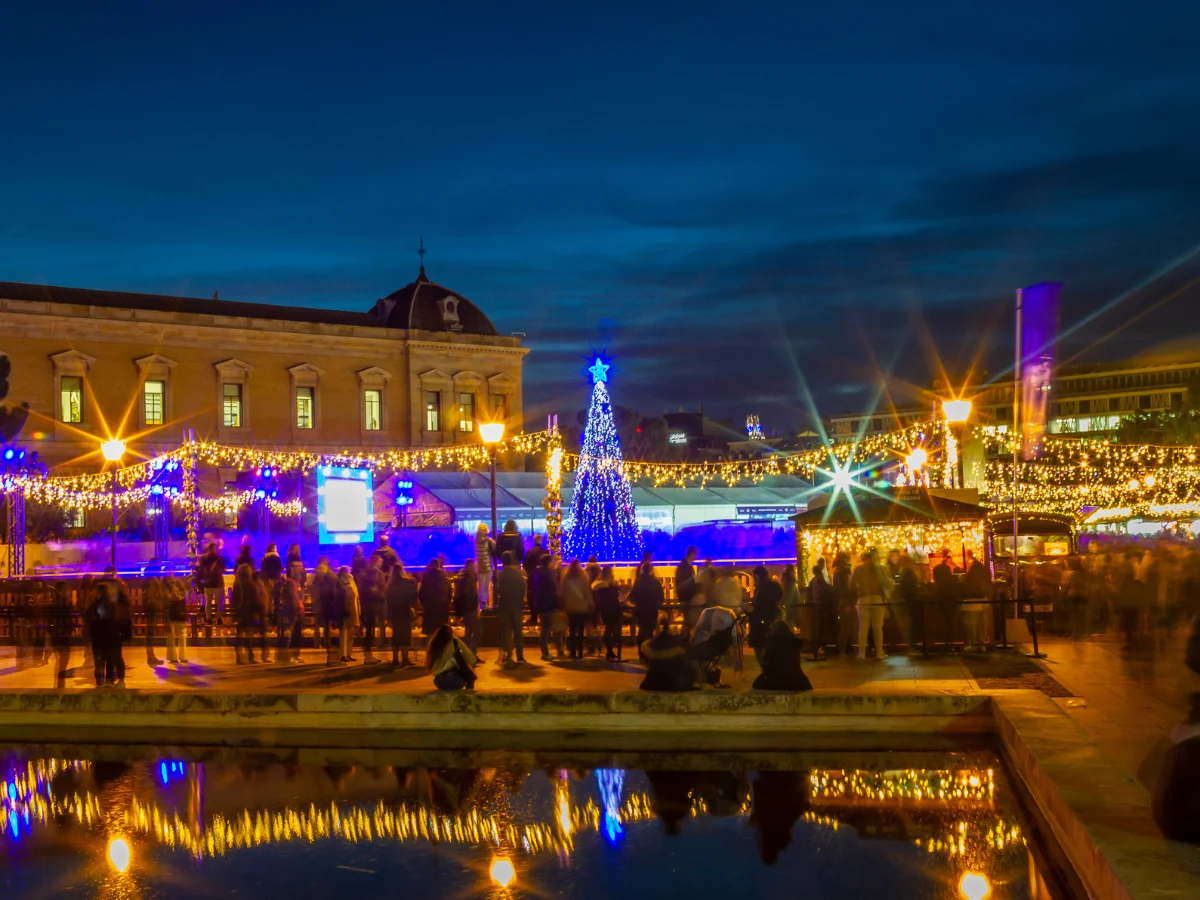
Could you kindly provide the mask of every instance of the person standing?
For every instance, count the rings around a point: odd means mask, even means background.
[[[259,587],[255,579],[251,564],[243,563],[236,568],[231,597],[235,623],[235,661],[237,665],[257,663],[254,654],[254,649],[256,625],[259,620]]]
[[[621,630],[622,610],[620,602],[619,590],[615,582],[612,566],[606,566],[601,569],[600,578],[592,584],[592,594],[596,609],[604,629],[603,638],[606,651],[606,660],[612,662],[620,660],[621,651]]]
[[[665,598],[663,586],[654,573],[652,563],[642,562],[629,596],[637,623],[637,635],[636,642],[641,654],[643,646],[654,636],[657,623]]]
[[[542,534],[533,534],[533,545],[526,554],[524,560],[521,565],[524,570],[526,580],[527,598],[530,611],[530,625],[537,625],[538,615],[533,593],[535,576],[540,566],[541,560],[547,553],[542,547]]]
[[[435,557],[429,561],[421,577],[418,596],[422,612],[422,632],[427,637],[432,637],[441,626],[448,624],[451,610],[452,596],[452,587],[442,568],[440,559]]]
[[[177,665],[189,665],[187,654],[187,628],[188,620],[185,583],[173,577],[168,577],[163,579],[166,590],[166,637],[168,662]]]
[[[960,598],[960,586],[949,563],[950,557],[949,551],[945,550],[941,555],[940,561],[932,567],[931,573],[934,597],[937,603],[938,611],[936,619],[945,625],[945,641],[947,652],[954,652],[954,624],[957,619],[957,609]]]
[[[276,662],[281,665],[300,661],[300,638],[304,615],[304,608],[299,586],[291,576],[290,571],[285,570],[276,592],[275,620],[277,632],[277,645]]]
[[[340,643],[341,655],[340,660],[343,664],[356,661],[352,654],[354,638],[361,623],[361,609],[359,592],[350,568],[342,565],[337,576],[337,588],[341,613]]]
[[[573,559],[563,577],[560,592],[563,609],[568,619],[569,633],[567,649],[569,658],[581,661],[584,657],[584,632],[595,608],[589,581],[579,561]]]
[[[964,649],[972,647],[980,652],[984,652],[986,639],[985,614],[988,608],[987,601],[991,599],[992,587],[991,580],[987,569],[982,562],[975,558],[973,550],[966,550],[967,566],[963,582],[964,601],[961,609],[966,633]]]
[[[812,570],[812,577],[807,587],[807,599],[812,616],[814,630],[809,640],[814,661],[823,658],[826,640],[832,631],[829,623],[835,623],[837,618],[836,603],[832,586],[825,577],[825,559],[820,558]]]
[[[554,658],[550,652],[549,640],[554,633],[555,617],[561,614],[559,594],[558,575],[553,558],[548,554],[544,554],[539,561],[539,567],[535,575],[534,594],[534,601],[539,621],[539,635],[542,661],[549,661]],[[561,639],[556,639],[558,657],[563,654]]]
[[[764,565],[758,565],[753,571],[755,591],[750,619],[748,642],[761,662],[761,652],[766,636],[774,622],[782,618],[782,588]]]
[[[364,665],[380,662],[373,652],[376,630],[378,629],[379,645],[383,644],[385,625],[385,600],[386,576],[384,572],[385,558],[382,554],[373,553],[360,580],[360,599],[364,631]]]
[[[387,618],[392,631],[391,643],[392,651],[392,666],[410,667],[409,652],[412,641],[412,615],[418,599],[418,587],[415,579],[406,572],[402,562],[397,560],[389,577],[385,594]],[[401,651],[403,655],[402,663],[400,659]]]
[[[526,581],[516,560],[511,551],[505,551],[501,557],[501,567],[496,580],[496,603],[499,622],[502,663],[506,668],[525,663],[523,652],[523,614],[527,591]],[[513,659],[514,648],[516,659]]]
[[[464,642],[474,655],[478,645],[478,627],[480,596],[479,584],[475,561],[468,559],[454,582],[453,595],[454,614],[461,619],[464,630]]]
[[[898,598],[906,611],[909,624],[907,651],[911,655],[917,652],[917,644],[924,644],[925,617],[918,571],[911,555],[907,553],[901,555],[900,572],[896,582]]]
[[[694,563],[699,550],[694,546],[688,546],[682,559],[676,568],[674,573],[676,598],[683,616],[685,637],[691,633],[700,614],[701,606],[692,603],[698,595],[698,585]]]
[[[315,617],[314,632],[319,627],[322,632],[322,644],[327,653],[327,657],[331,657],[333,649],[333,631],[340,626],[342,614],[339,604],[339,596],[337,580],[326,557],[320,557],[314,572],[312,585]],[[316,633],[314,633],[314,644],[316,641]]]
[[[865,660],[868,632],[874,637],[876,660],[882,660],[887,658],[883,643],[883,625],[888,595],[887,573],[879,563],[877,551],[871,549],[863,554],[851,577],[851,587],[857,599],[859,625],[857,659]]]
[[[816,629],[815,618],[815,608],[806,615],[802,595],[799,588],[795,564],[788,564],[781,575],[780,584],[782,592],[782,602],[783,616],[792,628],[803,631],[809,643],[813,643],[813,639]]]
[[[165,626],[166,603],[163,566],[158,559],[152,559],[146,569],[147,576],[143,583],[142,603],[145,623],[145,644],[147,664],[150,668],[164,664],[162,660],[157,657],[154,648],[154,634],[156,625],[161,621]]]
[[[223,616],[225,596],[225,585],[224,576],[228,566],[226,559],[222,556],[215,542],[210,542],[206,547],[204,554],[198,559],[194,579],[196,586],[202,593],[204,598],[204,613],[206,622],[210,627],[218,616]]]
[[[125,687],[125,665],[122,653],[122,644],[132,635],[129,598],[123,584],[117,577],[114,569],[110,566],[105,569],[105,575],[96,582],[94,599],[85,612],[84,619],[88,629],[94,663],[94,671],[97,687]]]
[[[277,544],[273,542],[268,544],[260,565],[260,573],[263,580],[272,588],[279,582],[283,574],[284,564],[278,552]]]
[[[496,552],[496,545],[489,535],[487,525],[481,522],[477,529],[475,543],[477,580],[480,599],[483,605],[491,608],[491,585],[492,561]]]
[[[372,557],[379,557],[381,565],[380,567],[385,578],[390,575],[393,568],[400,562],[399,557],[395,549],[391,547],[389,535],[383,533],[379,538],[377,546],[373,552]]]
[[[836,652],[849,654],[858,623],[856,600],[850,583],[851,579],[850,557],[848,553],[840,552],[834,558],[832,585],[837,609],[838,622]]]
[[[249,565],[253,572],[257,569],[253,556],[253,550],[251,541],[249,536],[245,536],[242,541],[238,556],[235,560],[234,566],[235,570],[242,565]]]
[[[525,552],[523,540],[515,520],[510,519],[505,522],[501,534],[496,537],[494,548],[495,559],[503,559],[503,552],[511,552],[518,566],[522,564],[525,558]]]

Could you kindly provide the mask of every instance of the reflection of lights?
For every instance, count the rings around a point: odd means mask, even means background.
[[[132,855],[130,846],[126,839],[118,837],[110,840],[107,847],[107,859],[116,871],[123,874],[130,868]]]
[[[968,872],[962,876],[959,885],[959,893],[964,900],[982,900],[990,894],[991,890],[989,880],[982,874]]]
[[[596,774],[603,806],[604,826],[604,831],[610,842],[614,842],[622,833],[620,802],[624,779],[624,769],[597,769]]]
[[[507,888],[512,884],[516,877],[516,873],[514,865],[511,860],[506,857],[497,857],[492,861],[489,872],[492,881],[501,888]]]

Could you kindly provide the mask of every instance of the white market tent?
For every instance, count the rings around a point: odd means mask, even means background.
[[[771,476],[759,483],[730,486],[715,483],[703,488],[654,487],[635,483],[632,491],[640,526],[675,533],[681,528],[706,522],[778,518],[790,506],[793,512],[806,509],[806,498],[813,490],[812,484],[793,476]],[[418,472],[412,476],[416,493],[423,493],[446,510],[448,522],[458,529],[472,532],[478,523],[490,521],[490,480],[484,472]],[[542,504],[545,496],[545,476],[539,472],[499,472],[497,478],[497,515],[501,523],[511,518],[524,530],[544,530],[545,516]],[[573,492],[574,473],[563,475],[562,500],[564,514],[568,514]]]

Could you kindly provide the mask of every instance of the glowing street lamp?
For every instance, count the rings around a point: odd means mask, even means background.
[[[972,402],[966,399],[943,400],[943,410],[946,420],[952,424],[964,424],[968,419],[972,411]]]
[[[968,399],[954,399],[943,401],[943,411],[947,422],[958,446],[957,475],[958,487],[965,488],[963,441],[964,427],[972,412],[972,402]]]
[[[494,541],[497,531],[497,503],[496,499],[497,457],[498,446],[504,437],[505,426],[503,422],[488,422],[479,424],[479,431],[483,442],[490,450],[491,498],[491,536]]]
[[[126,442],[118,438],[113,438],[102,443],[100,449],[105,460],[113,464],[111,476],[111,496],[112,518],[111,547],[111,564],[115,578],[117,565],[116,554],[117,528],[118,524],[117,497],[117,473],[120,462],[126,451]]]

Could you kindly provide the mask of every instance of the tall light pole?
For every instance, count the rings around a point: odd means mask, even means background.
[[[101,452],[106,461],[113,464],[111,474],[111,498],[112,520],[111,543],[111,564],[115,575],[117,566],[116,551],[118,518],[117,501],[117,492],[118,484],[117,475],[120,462],[126,450],[126,443],[118,438],[113,438],[101,444]]]
[[[505,429],[504,422],[479,423],[479,430],[483,442],[490,450],[490,477],[491,532],[491,536],[494,541],[497,531],[497,502],[496,498],[497,460],[498,445],[502,441]]]
[[[965,488],[964,469],[963,437],[965,432],[965,425],[972,412],[972,402],[967,399],[954,399],[943,401],[943,412],[958,445],[957,478],[959,488]]]

